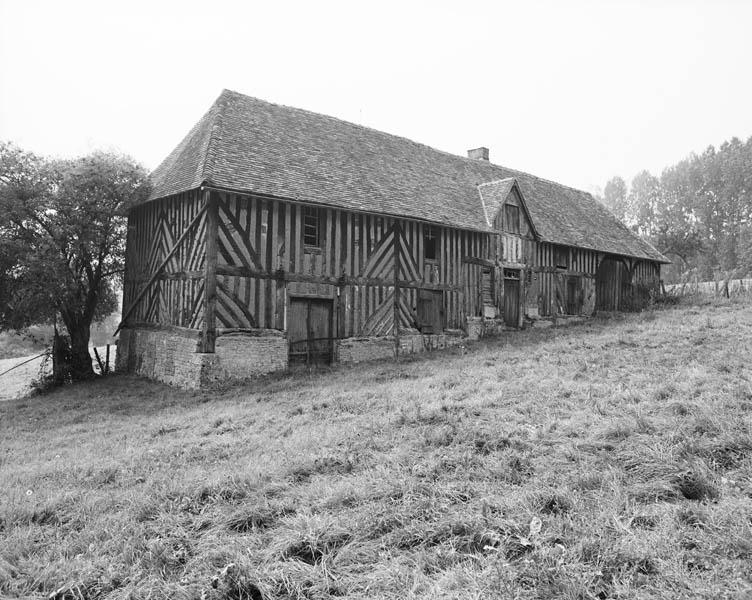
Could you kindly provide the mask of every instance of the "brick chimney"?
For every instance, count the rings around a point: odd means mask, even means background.
[[[472,149],[468,150],[467,154],[470,159],[489,161],[489,149],[485,147],[478,147],[480,148]]]

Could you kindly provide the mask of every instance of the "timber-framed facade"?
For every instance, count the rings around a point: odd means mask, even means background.
[[[621,226],[587,194],[490,164],[486,149],[471,151],[475,159],[452,156],[404,139],[305,111],[277,106],[225,90],[207,114],[153,174],[154,189],[149,200],[129,212],[123,318],[119,343],[119,368],[188,387],[197,387],[216,379],[246,377],[299,363],[364,360],[456,344],[464,339],[550,317],[630,308],[659,283],[662,255]],[[574,216],[562,217],[567,208],[589,215],[587,226],[599,228],[592,236]]]

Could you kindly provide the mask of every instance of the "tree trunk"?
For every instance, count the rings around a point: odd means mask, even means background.
[[[71,361],[70,350],[70,346],[66,337],[59,334],[57,327],[55,325],[52,352],[53,376],[54,385],[58,386],[67,382],[70,378],[70,365]]]
[[[66,324],[70,337],[71,347],[71,376],[74,381],[84,380],[93,378],[95,374],[92,365],[92,360],[89,351],[90,328],[88,323],[77,322]]]

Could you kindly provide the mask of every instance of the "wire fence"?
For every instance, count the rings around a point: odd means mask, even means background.
[[[102,348],[101,354],[97,347],[90,347],[90,354],[93,354],[92,359],[92,363],[95,371],[102,375],[110,373],[114,370],[116,346],[108,344]],[[37,355],[30,357],[26,357],[20,362],[1,372],[0,371],[0,378],[14,370],[40,358],[44,359],[51,355],[51,350],[49,349]]]
[[[702,295],[708,296],[725,297],[740,296],[752,294],[752,278],[740,278],[736,279],[709,281],[695,281],[666,285],[665,288],[667,294],[675,296]]]

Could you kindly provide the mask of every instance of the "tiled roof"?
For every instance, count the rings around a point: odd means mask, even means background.
[[[489,230],[478,185],[513,178],[518,182],[536,230],[545,241],[667,262],[666,258],[623,226],[590,194],[480,160],[474,160],[446,153],[403,138],[320,114],[267,102],[226,90],[181,143],[152,174],[153,189],[150,200],[193,189],[205,183],[222,188],[338,207],[345,209],[419,219],[465,229]]]

